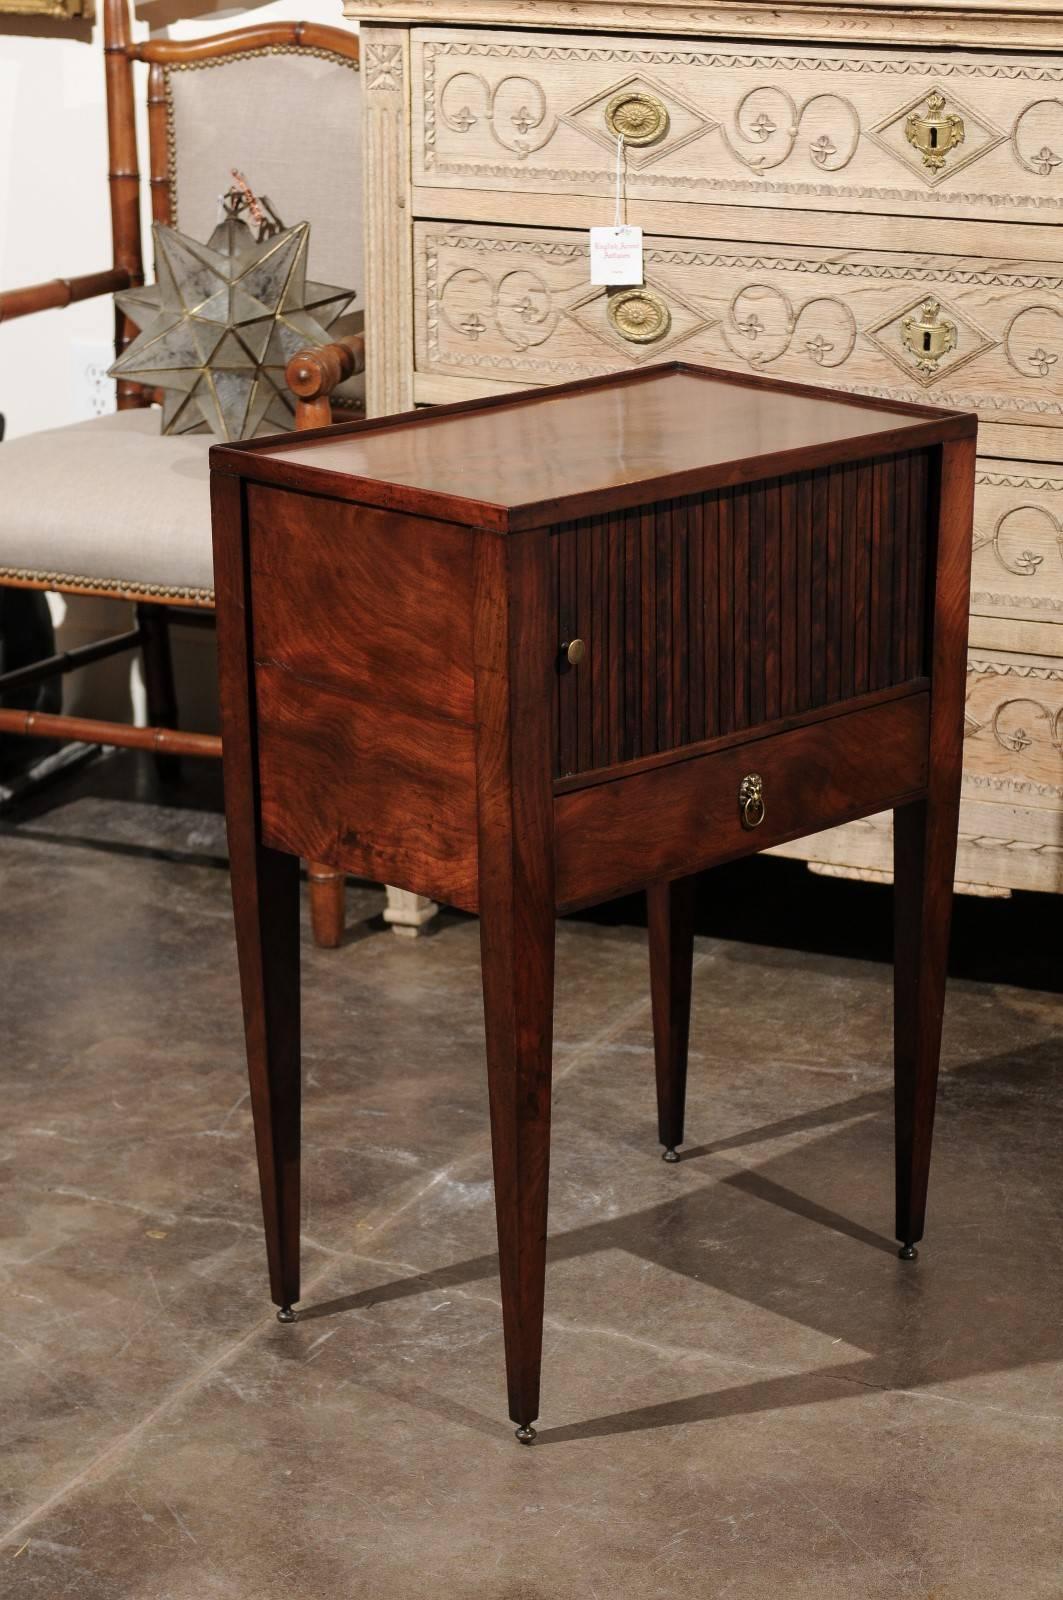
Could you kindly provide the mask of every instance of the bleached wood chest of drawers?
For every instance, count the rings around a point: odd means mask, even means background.
[[[432,0],[347,0],[362,26],[366,117],[368,400],[374,414],[602,373],[671,355],[868,394],[977,410],[981,418],[960,884],[985,891],[1063,886],[1063,0],[796,3],[726,0],[704,6],[613,0],[450,0],[441,16]],[[587,228],[613,220],[617,134],[622,134],[626,218],[645,230],[644,285],[630,290],[590,286]],[[872,875],[890,872],[889,822],[884,817],[784,847],[826,871]]]

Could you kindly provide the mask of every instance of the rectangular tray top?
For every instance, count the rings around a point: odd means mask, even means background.
[[[381,419],[211,449],[212,468],[295,489],[505,532],[808,467],[895,452],[975,433],[973,415],[888,402],[672,362],[649,369]]]

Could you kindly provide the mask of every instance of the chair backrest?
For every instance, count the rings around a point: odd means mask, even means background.
[[[131,63],[148,63],[151,216],[205,242],[218,219],[218,199],[230,186],[233,167],[243,172],[255,192],[267,196],[283,223],[311,222],[309,269],[313,279],[358,291],[353,309],[358,309],[364,280],[362,254],[361,114],[358,37],[353,32],[314,24],[282,23],[256,25],[196,40],[130,40],[128,0],[104,0],[104,34],[111,155],[112,226],[116,264],[129,268],[135,282],[142,267]],[[133,330],[118,326],[118,348],[127,343]],[[144,403],[131,393],[124,403]]]
[[[285,225],[310,221],[310,270],[315,279],[354,289],[362,286],[360,123],[360,86],[356,37],[336,29],[293,25],[257,27],[187,46],[169,41],[148,42],[134,51],[149,63],[149,121],[153,216],[205,241],[219,218],[218,199],[231,185],[232,168],[243,172],[255,193],[266,196]]]

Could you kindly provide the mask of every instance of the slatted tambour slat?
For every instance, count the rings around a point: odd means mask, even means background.
[[[563,777],[631,761],[904,683],[926,672],[924,629],[927,548],[928,454],[920,450],[868,462],[849,463],[564,524],[556,528],[552,542],[560,641],[582,638],[588,651],[579,667],[562,666],[558,681],[558,775]]]

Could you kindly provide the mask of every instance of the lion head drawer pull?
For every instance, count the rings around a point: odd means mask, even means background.
[[[654,143],[665,135],[669,126],[669,114],[664,104],[654,96],[643,91],[625,90],[615,95],[608,103],[605,112],[605,120],[610,134],[633,146],[644,146]]]
[[[952,322],[940,316],[940,303],[930,298],[924,303],[918,316],[910,315],[902,321],[902,340],[909,352],[916,357],[918,368],[927,374],[935,372],[942,357],[957,348],[957,326]]]
[[[905,132],[908,142],[921,153],[925,167],[932,173],[938,172],[945,166],[947,154],[965,141],[965,126],[962,116],[945,112],[946,100],[936,88],[928,95],[926,112],[915,111],[906,119]]]
[[[759,774],[750,773],[742,779],[739,790],[739,804],[743,826],[751,830],[761,825],[765,819],[766,811],[763,795],[763,780]]]
[[[637,343],[650,343],[665,337],[671,326],[671,314],[667,305],[660,296],[644,287],[637,287],[610,295],[607,304],[607,317],[613,328],[626,340]]]

